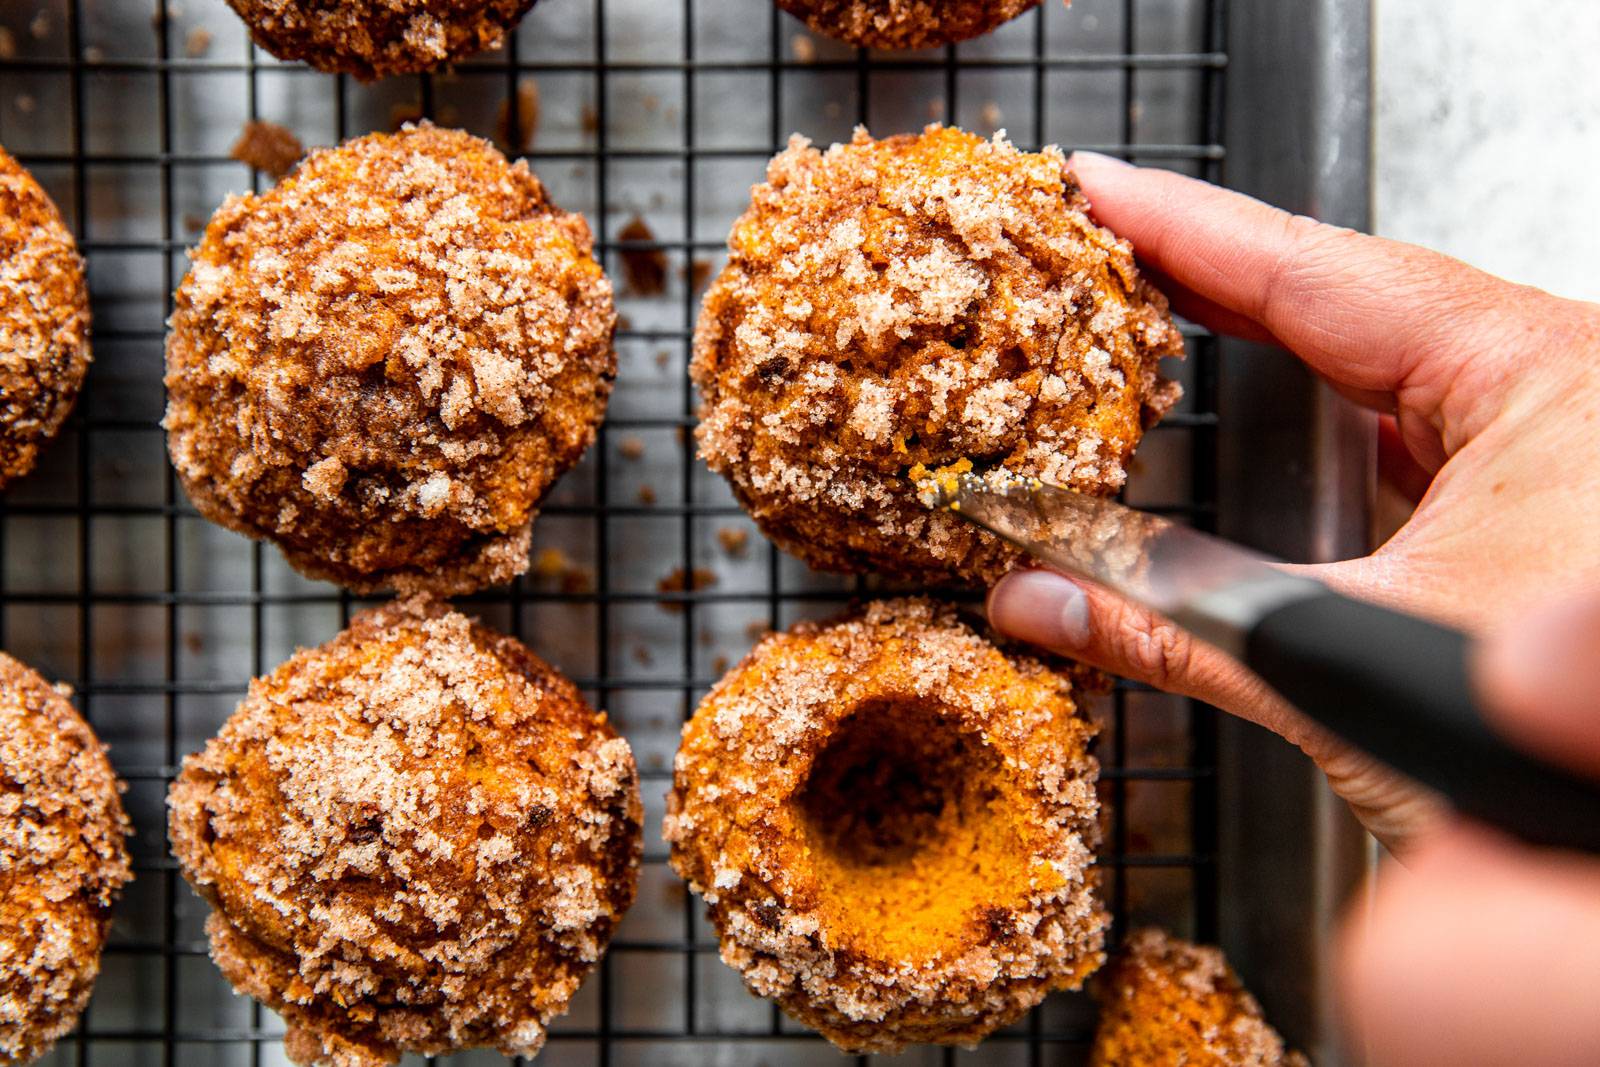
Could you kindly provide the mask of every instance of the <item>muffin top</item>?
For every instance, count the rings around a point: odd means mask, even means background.
[[[1187,1064],[1193,1067],[1310,1067],[1304,1055],[1286,1049],[1282,1038],[1268,1025],[1255,998],[1246,990],[1217,947],[1190,944],[1153,927],[1137,930],[1096,980],[1102,1016],[1090,1057],[1091,1067],[1141,1067],[1145,1065]]]

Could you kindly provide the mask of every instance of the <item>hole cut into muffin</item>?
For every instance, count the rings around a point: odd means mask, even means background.
[[[841,944],[871,956],[926,960],[959,943],[985,922],[989,902],[1026,897],[1028,882],[1022,807],[1006,787],[1000,759],[990,747],[937,704],[914,700],[873,700],[853,711],[818,755],[798,799],[798,817],[829,926]]]
[[[1071,681],[1030,657],[1008,655],[962,621],[956,609],[924,598],[873,602],[831,623],[802,623],[765,639],[712,689],[684,730],[663,828],[673,866],[706,901],[724,961],[739,971],[747,986],[849,1052],[891,1052],[918,1041],[968,1045],[1014,1020],[1053,989],[1077,988],[1100,963],[1107,916],[1096,899],[1092,852],[1097,836],[1096,764],[1087,747],[1095,729],[1074,704]]]

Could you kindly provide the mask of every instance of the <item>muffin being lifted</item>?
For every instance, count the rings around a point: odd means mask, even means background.
[[[635,891],[641,842],[637,772],[629,747],[568,681],[514,639],[490,632],[437,602],[411,598],[365,613],[323,647],[303,651],[252,685],[247,697],[205,751],[187,758],[169,796],[171,847],[187,880],[214,906],[206,927],[214,961],[239,991],[257,997],[285,1017],[288,1056],[299,1064],[370,1067],[398,1062],[403,1052],[434,1054],[483,1045],[531,1057],[601,954]]]
[[[524,163],[510,164],[491,145],[464,133],[425,126],[369,136],[311,155],[274,190],[228,200],[213,217],[178,290],[167,347],[169,453],[189,495],[204,516],[248,535],[274,539],[297,570],[366,592],[389,586],[457,594],[508,580],[526,570],[531,526],[539,500],[593,440],[615,377],[614,307],[584,219],[558,210]]]
[[[954,610],[923,599],[879,602],[829,625],[805,624],[767,638],[713,688],[683,732],[664,829],[674,868],[705,898],[725,962],[740,971],[748,986],[847,1051],[891,1052],[916,1041],[970,1045],[1017,1018],[1052,990],[1075,988],[1100,964],[1105,915],[1093,895],[1092,849],[1097,837],[1096,763],[1086,749],[1094,727],[1076,711],[1069,681],[1031,659],[1007,656],[959,620]]]
[[[1088,492],[1114,493],[1143,431],[1175,403],[1180,390],[1157,375],[1160,357],[1182,355],[1182,342],[1163,297],[1139,276],[1129,246],[1095,223],[1059,150],[1023,154],[999,137],[989,143],[962,131],[931,126],[923,134],[876,141],[864,133],[821,154],[798,137],[776,158],[730,237],[730,263],[708,292],[696,333],[691,373],[702,397],[699,451],[770,537],[817,568],[929,581],[988,582],[1007,570],[1017,553],[957,517],[923,508],[907,473],[918,464],[931,469],[968,459]]]

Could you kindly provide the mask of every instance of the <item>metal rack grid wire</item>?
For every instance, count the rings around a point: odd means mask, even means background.
[[[534,535],[543,567],[508,588],[469,598],[469,610],[526,640],[611,711],[639,755],[648,812],[641,898],[540,1059],[550,1064],[832,1063],[825,1043],[745,992],[717,958],[714,936],[665,864],[658,823],[679,721],[758,629],[830,613],[879,585],[810,573],[763,541],[691,451],[694,402],[683,373],[703,275],[719,267],[725,232],[767,159],[797,128],[820,142],[843,138],[857,121],[882,134],[941,119],[984,132],[1004,125],[1019,144],[1087,147],[1220,179],[1227,0],[1053,0],[981,41],[909,55],[860,52],[814,36],[762,0],[543,0],[502,49],[443,74],[364,85],[276,61],[252,47],[222,0],[15,0],[0,11],[0,139],[53,192],[89,259],[97,361],[74,417],[37,472],[0,502],[0,647],[72,686],[128,783],[138,878],[119,907],[99,989],[83,1023],[47,1064],[283,1064],[278,1019],[229,991],[206,957],[200,905],[165,854],[163,795],[179,760],[218,728],[247,684],[298,646],[326,641],[358,605],[345,592],[294,576],[273,550],[210,527],[189,508],[166,463],[159,424],[163,326],[186,249],[224,192],[266,184],[225,150],[244,119],[273,118],[316,145],[423,116],[490,136],[496,108],[513,109],[530,79],[542,97],[540,128],[526,156],[563,206],[587,214],[621,298],[618,392],[596,446],[553,494]],[[1146,920],[1206,939],[1217,931],[1215,737],[1211,710],[1122,683],[1099,713],[1108,817],[1101,865],[1117,933]],[[1138,503],[1207,526],[1214,519],[1216,355],[1212,337],[1190,327],[1185,405],[1149,436],[1128,494]],[[908,1063],[1078,1063],[1086,1050],[1093,1016],[1083,996],[1058,996],[975,1051],[914,1049]],[[629,292],[625,259],[659,254],[671,268],[665,293]],[[617,233],[637,215],[657,237],[622,241]],[[743,529],[750,549],[730,552],[719,534]],[[657,580],[675,566],[687,586],[663,592]],[[441,1060],[453,1064],[501,1062],[476,1052]]]

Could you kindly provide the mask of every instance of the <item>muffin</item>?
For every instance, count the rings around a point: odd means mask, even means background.
[[[26,1064],[42,1056],[76,1024],[90,997],[107,935],[112,905],[132,874],[124,840],[131,827],[118,795],[124,789],[107,760],[106,750],[70,703],[66,687],[53,687],[19,662],[0,652],[0,1065]]]
[[[341,0],[333,4],[322,0],[228,0],[231,7],[244,20],[255,43],[282,60],[299,60],[328,73],[349,73],[365,80],[391,75],[427,72],[474,53],[498,47],[536,0]]]
[[[295,1063],[366,1067],[396,1063],[406,1051],[431,1055],[488,1044],[510,1055],[533,1055],[585,976],[593,969],[635,891],[641,844],[637,772],[628,746],[567,680],[514,639],[490,632],[437,602],[416,598],[364,613],[330,643],[298,654],[251,686],[247,697],[205,750],[186,759],[169,795],[171,845],[186,879],[214,908],[206,926],[213,959],[236,989],[265,1003],[287,1020],[286,1050]]]
[[[674,867],[705,900],[727,964],[739,971],[747,987],[850,1052],[892,1053],[916,1041],[969,1045],[1017,1019],[1052,990],[1077,988],[1100,964],[1107,917],[1095,898],[1092,848],[1097,840],[1096,762],[1086,749],[1095,730],[1076,708],[1069,680],[1031,659],[1006,655],[961,621],[952,607],[915,599],[873,603],[831,624],[804,623],[766,638],[713,688],[683,732],[664,829]]]
[[[268,193],[232,197],[212,216],[177,294],[166,351],[169,452],[190,499],[204,516],[247,535],[276,541],[297,570],[365,593],[383,588],[459,593],[506,581],[526,570],[531,527],[539,501],[593,440],[615,377],[612,289],[593,258],[590,231],[582,218],[556,209],[525,163],[511,164],[486,141],[424,124],[315,152]]]
[[[1040,0],[776,0],[780,8],[805,21],[813,30],[857,46],[887,49],[915,49],[944,45],[977,37],[1037,6]]]
[[[1264,1021],[1259,1004],[1243,986],[1217,947],[1192,945],[1152,928],[1137,931],[1096,980],[1101,1019],[1089,1061],[1092,1067],[1164,1067],[1180,1063],[1196,1067],[1310,1067],[1304,1056],[1285,1049],[1283,1039]]]
[[[41,187],[10,155],[0,148],[0,298],[0,490],[33,470],[41,448],[56,434],[74,404],[90,362],[88,298],[82,258],[55,205]]]
[[[695,335],[691,374],[701,396],[698,450],[767,535],[816,568],[933,583],[992,582],[1018,559],[1017,551],[951,513],[930,511],[919,500],[912,472],[945,468],[963,461],[1101,495],[1118,491],[1141,434],[1177,401],[1179,389],[1158,374],[1159,361],[1184,350],[1164,297],[1139,276],[1129,245],[1089,219],[1088,206],[1060,151],[1021,152],[1000,137],[988,142],[958,130],[931,126],[920,135],[874,140],[864,131],[823,153],[797,137],[774,161],[730,235],[730,262],[707,293]]]

